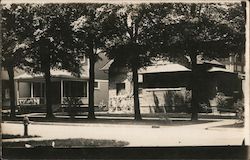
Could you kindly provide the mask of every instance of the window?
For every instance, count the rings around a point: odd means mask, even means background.
[[[86,94],[85,89],[86,88],[83,82],[82,82],[75,81],[71,82],[71,95],[74,97],[86,97],[86,96],[85,92]]]
[[[100,83],[98,82],[94,82],[94,88],[96,89],[100,89]]]
[[[239,55],[237,55],[236,58],[237,63],[243,62],[243,59],[241,58],[243,58],[241,54]]]
[[[70,81],[63,81],[63,93],[64,91],[63,96],[66,97],[70,97],[71,95],[70,94],[71,90],[70,85]]]
[[[79,58],[82,64],[86,62],[86,58],[85,55],[81,55],[80,57],[79,55]]]
[[[44,93],[45,89],[44,91],[45,86],[44,83],[34,82],[33,85],[33,96],[36,97],[44,97]]]
[[[4,94],[5,92],[4,97],[5,99],[9,99],[10,97],[10,90],[11,89],[7,88],[3,91],[5,91]]]
[[[125,83],[117,83],[116,86],[116,94],[119,95],[124,95],[125,93]]]
[[[19,92],[20,98],[32,97],[31,96],[31,84],[28,82],[20,82],[19,85]]]
[[[87,97],[87,82],[75,81],[64,81],[64,97]]]

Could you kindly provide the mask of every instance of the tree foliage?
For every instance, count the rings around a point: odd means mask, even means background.
[[[22,33],[24,32],[28,32],[32,19],[28,12],[28,6],[24,5],[18,6],[20,5],[4,5],[3,7],[2,18],[2,30],[3,34],[2,38],[3,42],[3,48],[2,63],[3,67],[7,67],[6,68],[14,66],[22,67],[24,63],[25,59],[23,58],[26,56],[24,50],[28,47],[27,42],[27,37]]]
[[[28,47],[28,40],[25,34],[23,33],[27,32],[28,34],[30,27],[31,22],[32,24],[32,18],[30,14],[29,13],[30,6],[28,5],[16,5],[12,4],[14,5],[3,5],[2,14],[2,54],[1,58],[2,66],[7,70],[9,78],[10,84],[10,97],[11,115],[10,115],[13,119],[15,116],[15,104],[16,106],[15,97],[15,91],[14,74],[14,70],[16,67],[19,68],[23,68],[25,65],[27,54],[26,50]]]
[[[70,26],[71,8],[60,4],[56,5],[54,4],[50,5],[46,4],[44,5],[38,5],[34,6],[33,11],[33,22],[32,26],[33,26],[32,30],[33,36],[29,38],[31,39],[30,46],[31,46],[29,51],[31,52],[30,57],[30,65],[33,73],[44,72],[47,66],[51,69],[64,69],[69,71],[76,75],[80,73],[78,54],[76,49],[74,45],[76,44],[73,38],[72,33],[73,35],[72,27]]]
[[[199,91],[197,79],[199,79],[199,73],[197,65],[197,55],[201,54],[205,57],[216,58],[220,58],[229,57],[230,54],[239,54],[244,53],[245,41],[245,35],[244,31],[245,25],[244,8],[240,7],[240,4],[194,4],[176,3],[169,9],[171,10],[169,15],[163,15],[158,21],[161,23],[157,23],[151,28],[158,31],[157,41],[153,43],[158,47],[154,47],[155,51],[169,58],[178,58],[188,56],[191,60],[192,75],[191,79],[192,97],[192,119],[197,121],[198,113],[197,115],[199,104],[198,93]],[[232,12],[237,12],[237,16]]]

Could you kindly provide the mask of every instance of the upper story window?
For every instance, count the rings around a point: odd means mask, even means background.
[[[236,56],[236,60],[238,64],[239,63],[245,64],[245,56],[241,54],[240,54]]]
[[[100,82],[96,81],[94,83],[94,88],[96,89],[100,89]]]
[[[81,62],[81,63],[85,63],[86,61],[86,56],[85,55],[81,55],[80,57],[79,55],[79,58]]]

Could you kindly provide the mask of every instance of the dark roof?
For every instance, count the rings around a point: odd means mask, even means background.
[[[103,71],[108,71],[111,65],[114,61],[115,60],[111,60],[107,62],[104,66],[99,69]]]
[[[107,57],[106,58],[105,53],[101,53],[99,56],[101,57],[101,61],[100,59],[97,63],[96,61],[95,68],[95,79],[108,80],[108,73],[107,73],[103,70],[102,69],[103,66],[109,61]]]

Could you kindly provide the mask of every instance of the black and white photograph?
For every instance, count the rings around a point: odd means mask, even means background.
[[[53,0],[40,1],[16,0],[2,0],[0,18],[1,79],[0,83],[1,97],[1,111],[2,159],[9,159],[160,159],[220,159],[224,158],[239,159],[250,159],[249,94],[249,4],[248,0],[222,1],[185,1],[127,0],[121,1]]]

